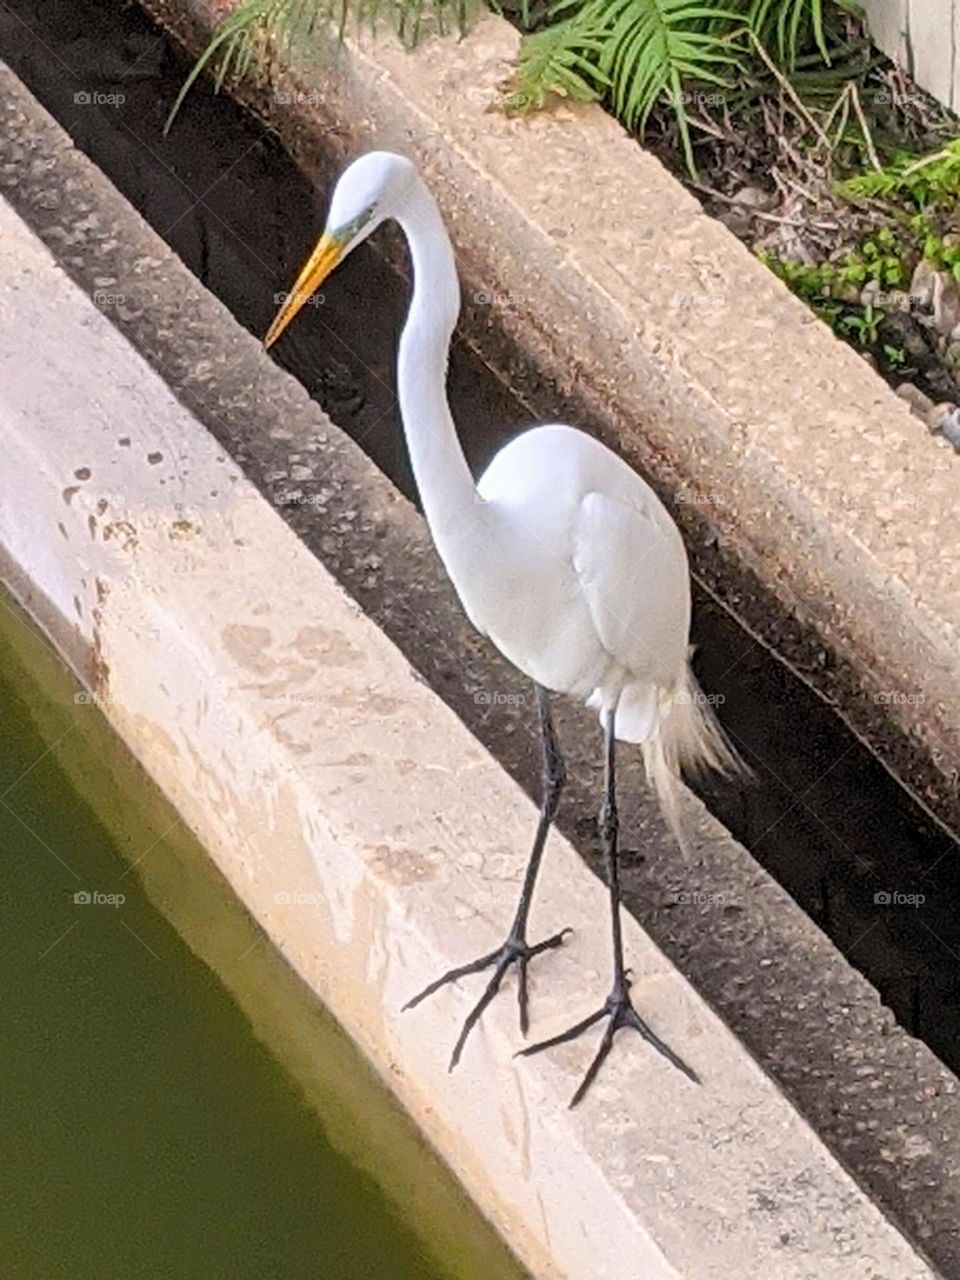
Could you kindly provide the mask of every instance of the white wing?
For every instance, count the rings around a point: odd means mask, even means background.
[[[685,551],[678,530],[653,494],[649,500],[630,503],[592,491],[583,497],[574,534],[573,564],[593,622],[605,650],[640,681],[671,688],[686,666],[690,611],[689,575]]]

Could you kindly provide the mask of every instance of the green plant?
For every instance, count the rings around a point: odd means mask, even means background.
[[[892,163],[878,171],[861,174],[847,180],[839,185],[838,192],[849,199],[894,199],[922,211],[943,202],[955,202],[960,195],[960,139],[953,139],[937,152],[926,156],[917,156],[902,152],[897,153]]]
[[[895,289],[902,287],[909,277],[908,254],[890,228],[882,228],[838,261],[810,264],[762,253],[757,256],[827,323],[840,335],[856,338],[862,346],[873,346],[877,339],[877,326],[885,311],[884,303],[860,302],[863,286],[869,282]]]
[[[555,95],[584,100],[603,98],[628,128],[643,130],[656,103],[667,100],[675,116],[688,171],[696,174],[690,131],[690,104],[722,100],[750,64],[778,72],[776,60],[788,70],[831,62],[822,0],[549,0],[541,28],[524,35],[514,76],[503,98],[506,109],[537,109]],[[343,37],[348,20],[371,24],[387,12],[408,44],[416,44],[424,16],[429,13],[441,30],[452,16],[462,33],[467,25],[467,0],[245,0],[222,21],[182,88],[168,121],[168,128],[188,91],[204,68],[213,70],[218,88],[229,76],[246,74],[259,43],[287,46],[310,37],[321,23]],[[528,29],[532,11],[530,0],[509,0]],[[851,0],[834,0],[834,7],[852,11]],[[508,0],[487,0],[492,8],[505,10]]]
[[[829,65],[830,57],[825,38],[822,0],[754,0],[748,19],[749,27],[767,47],[775,48],[782,63],[791,68],[795,67],[799,54],[811,35],[825,63]]]
[[[876,343],[878,335],[878,326],[884,312],[869,303],[863,307],[862,311],[840,315],[835,326],[838,331],[854,336],[862,347],[871,347]]]
[[[960,192],[960,139],[953,139],[928,156],[898,154],[887,167],[857,175],[837,185],[838,194],[856,202],[870,201],[866,216],[874,228],[840,258],[818,264],[803,263],[766,254],[758,256],[836,332],[872,349],[891,371],[897,369],[907,361],[903,349],[885,345],[877,352],[878,322],[893,301],[885,292],[907,289],[918,263],[925,262],[938,272],[948,271],[960,284],[960,222],[956,211]],[[863,293],[864,285],[877,285],[872,297]]]
[[[850,73],[850,47],[844,41],[834,42],[842,63],[825,83],[817,78],[833,62],[822,0],[599,0],[554,0],[547,28],[522,40],[517,71],[508,88],[536,108],[554,94],[583,98],[601,97],[628,127],[642,131],[656,103],[665,99],[673,110],[688,171],[696,175],[690,132],[689,104],[736,106],[790,83],[787,76],[802,79],[812,91],[835,95]],[[833,11],[859,12],[851,0],[834,0]]]
[[[685,0],[560,0],[551,8],[551,26],[526,37],[522,43],[517,71],[508,88],[531,106],[542,106],[552,94],[567,95],[582,99],[607,96],[615,113],[628,126],[642,131],[656,102],[665,95],[676,115],[688,168],[694,168],[686,105],[693,97],[686,88],[693,83],[724,89],[728,83],[721,72],[738,61],[731,41],[744,24],[744,14],[733,9]]]
[[[393,22],[401,38],[410,46],[417,44],[424,15],[431,14],[440,32],[444,31],[451,17],[460,33],[466,33],[469,0],[243,0],[223,18],[184,82],[170,111],[165,128],[169,130],[185,98],[198,77],[207,69],[213,71],[215,86],[218,92],[229,77],[242,78],[248,73],[258,48],[271,45],[282,51],[306,45],[322,26],[331,30],[342,41],[350,21],[374,27],[384,14]]]
[[[938,270],[949,270],[956,281],[960,282],[960,238],[954,233],[949,241],[934,225],[926,212],[910,220],[910,224],[917,235],[922,247],[920,256],[928,261]],[[948,209],[948,216],[954,210]]]

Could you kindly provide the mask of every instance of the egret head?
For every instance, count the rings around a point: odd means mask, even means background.
[[[416,177],[414,165],[404,157],[388,152],[366,153],[352,162],[339,179],[333,194],[325,230],[264,338],[264,346],[269,349],[324,280],[347,254],[365,239],[386,219],[397,216],[402,210]]]

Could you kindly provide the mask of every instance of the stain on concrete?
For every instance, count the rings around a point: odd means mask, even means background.
[[[304,658],[312,660],[319,666],[345,666],[362,661],[363,655],[341,632],[317,625],[300,628],[293,642],[295,648]]]
[[[436,874],[435,868],[422,855],[419,851],[407,846],[397,846],[386,844],[378,844],[371,847],[370,868],[374,875],[391,883],[403,886],[428,882],[434,879]]]
[[[391,696],[378,693],[371,693],[364,700],[364,705],[368,713],[372,716],[377,716],[388,718],[399,714],[404,710],[405,704],[402,700]]]
[[[266,676],[276,671],[278,663],[266,653],[273,641],[272,632],[266,627],[235,623],[225,628],[222,634],[222,640],[229,656],[246,669],[260,675]]]

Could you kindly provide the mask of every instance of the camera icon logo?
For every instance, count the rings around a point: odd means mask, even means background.
[[[874,900],[875,904],[888,905],[892,902],[891,894],[887,891],[877,891],[874,896]]]
[[[73,903],[80,905],[87,905],[92,902],[90,891],[76,891],[73,896]]]

